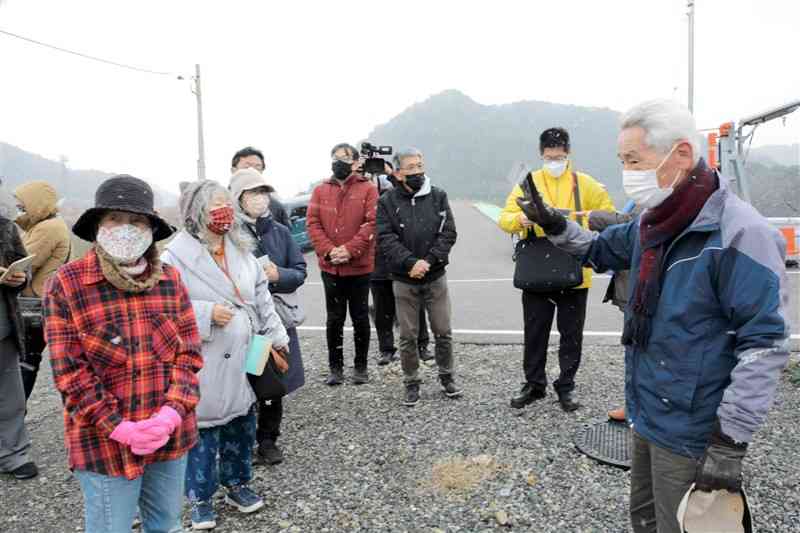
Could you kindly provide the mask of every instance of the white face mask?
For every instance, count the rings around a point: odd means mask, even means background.
[[[567,165],[567,161],[565,160],[563,161],[549,161],[545,162],[544,166],[550,174],[552,176],[556,178],[560,177],[566,169]]]
[[[114,259],[122,264],[130,264],[136,262],[143,256],[153,243],[153,234],[151,230],[143,230],[131,224],[123,224],[110,229],[102,226],[98,229],[97,236],[97,243]]]
[[[267,212],[269,205],[269,196],[266,194],[250,195],[245,201],[243,206],[246,213],[253,218],[260,218]]]
[[[633,200],[636,205],[646,208],[655,208],[666,200],[674,191],[674,187],[680,177],[680,170],[670,186],[663,188],[659,186],[657,173],[663,164],[670,156],[677,145],[675,145],[659,164],[655,169],[643,170],[623,170],[623,186],[627,196]]]

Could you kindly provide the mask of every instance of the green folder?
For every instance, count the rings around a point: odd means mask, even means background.
[[[264,335],[253,335],[251,339],[246,358],[245,365],[245,371],[251,375],[261,376],[268,361],[271,353],[272,344]]]

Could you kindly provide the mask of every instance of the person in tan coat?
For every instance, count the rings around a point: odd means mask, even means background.
[[[20,186],[14,191],[21,214],[15,221],[25,233],[23,243],[29,255],[36,254],[32,266],[32,280],[23,292],[23,296],[32,297],[42,297],[45,282],[69,259],[71,241],[69,231],[65,222],[58,216],[58,197],[55,189],[46,181],[31,181]]]
[[[36,255],[32,262],[30,282],[20,295],[29,298],[41,298],[44,292],[46,282],[54,275],[58,268],[68,261],[71,249],[70,233],[64,220],[58,216],[58,195],[53,186],[44,181],[30,181],[15,189],[14,193],[20,213],[15,221],[24,232],[23,243],[28,255]],[[29,398],[35,383],[45,344],[41,326],[26,326],[24,334],[25,348],[21,363],[22,376],[26,399]]]

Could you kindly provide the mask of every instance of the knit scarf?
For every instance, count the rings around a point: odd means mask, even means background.
[[[158,250],[155,244],[149,248],[145,255],[149,265],[144,274],[135,278],[126,272],[117,261],[115,261],[100,245],[95,245],[94,249],[99,261],[103,274],[107,281],[116,288],[125,292],[138,293],[143,293],[152,289],[161,280],[163,269]]]
[[[622,339],[624,345],[632,345],[646,349],[651,333],[651,322],[657,308],[662,286],[663,262],[666,249],[673,239],[691,225],[709,198],[719,187],[718,179],[714,170],[709,168],[702,158],[691,173],[689,178],[677,186],[673,193],[662,204],[643,213],[640,222],[640,243],[642,251],[639,272],[631,304],[630,312],[625,324]]]

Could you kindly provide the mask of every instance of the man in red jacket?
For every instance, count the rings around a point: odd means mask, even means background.
[[[338,144],[331,150],[333,175],[314,189],[307,210],[307,230],[318,258],[325,292],[327,316],[326,328],[330,371],[326,383],[332,387],[343,383],[343,332],[348,306],[354,329],[355,354],[353,384],[362,384],[368,382],[367,361],[370,338],[370,325],[368,307],[370,273],[374,270],[377,191],[376,186],[358,172],[359,152],[350,144]]]

